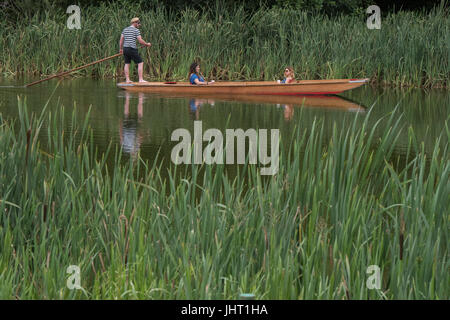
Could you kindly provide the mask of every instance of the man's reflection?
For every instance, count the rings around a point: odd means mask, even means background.
[[[140,131],[140,125],[142,121],[143,115],[143,103],[144,95],[142,92],[138,94],[138,98],[137,115],[133,112],[130,116],[130,106],[129,108],[131,94],[129,92],[125,92],[124,116],[123,123],[120,119],[119,128],[120,142],[124,152],[130,154],[133,158],[137,156],[139,150],[143,139],[143,136]]]

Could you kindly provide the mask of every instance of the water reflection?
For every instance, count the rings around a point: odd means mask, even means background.
[[[213,108],[215,104],[215,100],[211,99],[191,98],[189,101],[189,112],[193,120],[199,120],[200,109],[203,105],[208,104]]]
[[[277,104],[277,108],[281,108],[283,111],[283,113],[285,121],[291,121],[294,115],[294,106],[291,104],[285,104],[283,105]]]
[[[137,113],[130,114],[130,93],[125,92],[125,99],[123,116],[123,120],[119,118],[119,130],[120,144],[124,152],[129,154],[134,158],[136,157],[140,149],[143,139],[144,135],[142,127],[144,94],[139,92],[138,96]]]
[[[360,104],[348,99],[337,96],[323,96],[319,95],[315,96],[277,96],[266,95],[262,96],[258,95],[238,95],[234,96],[230,95],[217,95],[205,97],[196,97],[174,94],[159,94],[157,95],[166,98],[182,97],[189,98],[189,112],[193,120],[200,120],[200,110],[203,106],[209,104],[212,108],[216,101],[229,101],[247,103],[259,103],[276,105],[277,108],[283,110],[283,114],[285,121],[290,121],[294,118],[295,107],[331,109],[353,112],[365,112],[366,108]]]

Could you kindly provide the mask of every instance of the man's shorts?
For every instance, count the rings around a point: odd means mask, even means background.
[[[125,63],[126,64],[130,64],[132,59],[136,64],[143,62],[143,61],[138,52],[138,49],[133,48],[129,47],[125,47],[123,48],[123,52]]]

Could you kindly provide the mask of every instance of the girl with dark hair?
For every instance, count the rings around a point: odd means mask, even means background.
[[[198,63],[195,62],[191,64],[189,74],[189,81],[191,84],[198,85],[208,85],[208,82],[205,82],[205,80],[203,76],[201,75],[200,71],[200,67]],[[215,82],[213,81],[209,82],[211,83]]]

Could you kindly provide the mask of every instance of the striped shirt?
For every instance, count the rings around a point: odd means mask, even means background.
[[[138,36],[140,36],[140,32],[139,29],[135,28],[134,26],[130,26],[123,29],[122,34],[124,37],[124,43],[123,47],[128,47],[137,49],[136,42]]]

